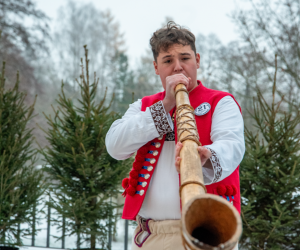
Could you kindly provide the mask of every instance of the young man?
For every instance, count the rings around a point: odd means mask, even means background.
[[[106,137],[106,144],[109,154],[118,160],[122,160],[130,157],[137,151],[130,177],[123,180],[124,194],[126,196],[122,219],[137,220],[138,224],[134,234],[132,249],[139,249],[172,250],[183,249],[180,231],[180,221],[181,213],[179,193],[179,178],[178,174],[180,161],[179,153],[182,145],[179,141],[175,146],[177,140],[175,115],[175,96],[174,89],[178,83],[183,83],[189,92],[189,96],[191,104],[195,110],[195,118],[202,146],[198,148],[203,168],[204,181],[208,192],[221,196],[231,202],[240,212],[239,171],[238,166],[242,159],[245,149],[243,131],[243,121],[239,106],[231,94],[206,88],[197,79],[197,70],[200,66],[200,57],[195,48],[195,36],[188,30],[181,27],[170,21],[166,27],[158,30],[154,33],[150,41],[154,58],[153,64],[156,74],[160,76],[164,91],[137,101],[131,105],[123,117],[113,123]]]

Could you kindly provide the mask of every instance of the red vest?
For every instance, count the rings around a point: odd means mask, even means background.
[[[165,140],[165,136],[162,136],[147,143],[138,150],[129,178],[125,178],[122,183],[123,188],[125,189],[124,196],[126,196],[122,218],[124,219],[135,220],[136,217],[141,207],[154,171]],[[225,92],[209,89],[203,86],[199,80],[198,85],[194,90],[189,93],[190,105],[195,109],[201,104],[206,102],[210,104],[211,108],[208,113],[200,116],[195,115],[200,141],[203,146],[212,144],[210,137],[212,118],[215,108],[219,101],[226,96],[232,96],[240,109],[239,105],[231,94]],[[210,185],[206,185],[207,191],[209,193],[218,195],[226,199],[234,205],[240,213],[240,193],[239,170],[239,165],[231,175],[219,182],[214,183]],[[159,101],[164,99],[165,92],[161,92],[151,96],[147,96],[142,99],[142,104],[141,111],[145,111],[147,107],[148,107]],[[176,121],[174,128],[175,132],[175,139],[177,143],[177,134]],[[172,109],[170,113],[174,112]]]

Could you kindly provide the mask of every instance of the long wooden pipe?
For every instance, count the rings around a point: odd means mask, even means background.
[[[199,138],[196,124],[194,116],[194,111],[190,104],[189,97],[185,85],[179,84],[175,87],[176,99],[176,103],[177,109],[176,114],[178,141],[182,142],[183,146],[180,152],[181,161],[180,166],[180,178],[181,180],[180,193],[182,205],[182,217],[181,221],[183,245],[185,249],[196,250],[232,250],[237,244],[242,231],[242,225],[239,213],[232,204],[217,195],[207,194],[204,183],[200,156],[197,149],[199,145]]]

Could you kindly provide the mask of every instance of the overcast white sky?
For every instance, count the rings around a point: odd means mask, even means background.
[[[153,32],[161,26],[167,16],[173,18],[173,20],[179,24],[187,27],[196,35],[200,33],[207,35],[211,33],[215,33],[223,43],[227,43],[238,38],[234,25],[229,18],[229,14],[235,9],[237,0],[147,0],[87,0],[75,0],[78,2],[92,2],[95,6],[101,10],[105,10],[109,9],[117,21],[120,25],[120,29],[125,35],[126,45],[130,61],[136,61],[145,51],[149,46],[149,40]],[[42,10],[54,21],[56,17],[59,7],[66,4],[68,0],[36,0],[37,7]],[[240,0],[239,5],[245,6],[245,2]]]

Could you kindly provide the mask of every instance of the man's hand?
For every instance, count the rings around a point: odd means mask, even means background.
[[[199,146],[197,149],[200,155],[201,162],[201,166],[203,166],[206,162],[212,155],[210,151],[206,148],[202,146]],[[178,173],[180,173],[180,163],[181,159],[179,155],[183,145],[181,144],[183,143],[179,142],[176,144],[175,151],[175,166]]]
[[[180,73],[181,74],[177,74],[166,77],[166,95],[163,101],[163,104],[166,112],[169,113],[171,109],[175,107],[176,103],[175,94],[175,88],[179,82],[185,85],[188,90],[191,83],[191,79],[190,77],[186,77],[184,74]]]

